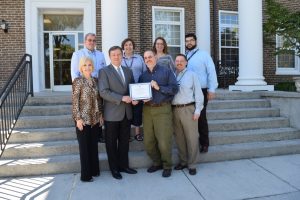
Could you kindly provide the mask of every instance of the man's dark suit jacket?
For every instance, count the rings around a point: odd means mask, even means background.
[[[99,79],[98,83],[100,94],[104,101],[104,117],[105,121],[120,121],[124,119],[125,112],[128,120],[132,120],[132,109],[131,104],[129,104],[122,102],[122,97],[129,95],[129,84],[134,83],[134,79],[132,71],[126,67],[122,67],[123,72],[125,77],[125,86],[123,83],[118,73],[112,65],[108,65],[100,70],[98,78]]]

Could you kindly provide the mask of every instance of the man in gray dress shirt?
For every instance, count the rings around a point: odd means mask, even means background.
[[[79,61],[81,57],[88,57],[92,59],[94,64],[94,70],[92,73],[92,77],[98,78],[98,74],[100,69],[106,66],[106,63],[104,55],[101,51],[96,50],[96,35],[93,33],[87,33],[85,36],[84,44],[84,48],[74,52],[72,56],[71,63],[71,73],[72,81],[76,78],[81,76],[81,74],[79,70]],[[102,143],[105,143],[104,134],[101,127],[99,134],[98,141]]]
[[[175,138],[177,145],[179,154],[179,158],[180,162],[178,164],[174,169],[177,170],[181,170],[188,167],[190,175],[196,175],[196,164],[198,160],[199,154],[199,145],[198,122],[199,117],[201,111],[203,107],[203,103],[204,99],[199,79],[195,73],[191,71],[186,69],[187,61],[186,56],[182,54],[178,54],[175,59],[176,71],[176,77],[179,88],[179,92],[175,96],[172,102],[173,112],[173,119]]]

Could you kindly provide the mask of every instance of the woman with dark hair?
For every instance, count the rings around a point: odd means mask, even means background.
[[[154,42],[153,45],[152,49],[155,54],[155,55],[157,59],[157,63],[158,65],[167,67],[171,69],[174,74],[175,71],[175,65],[173,60],[171,56],[171,55],[168,54],[168,47],[166,42],[164,38],[162,37],[157,37]]]
[[[121,45],[123,51],[122,66],[128,67],[132,70],[135,82],[136,83],[137,83],[139,78],[142,73],[146,71],[146,66],[143,59],[140,55],[134,53],[135,45],[134,41],[129,38],[125,38],[127,39],[124,39]],[[143,103],[141,100],[138,104],[133,106],[133,116],[132,123],[135,127],[135,137],[134,135],[135,140],[139,141],[143,141],[143,136],[140,132],[140,127],[142,124],[142,111]]]

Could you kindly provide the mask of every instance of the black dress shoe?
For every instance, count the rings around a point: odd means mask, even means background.
[[[176,170],[183,170],[184,168],[188,168],[186,167],[188,166],[179,164],[173,168]]]
[[[123,168],[118,171],[123,172],[130,174],[135,174],[138,172],[136,170],[128,167],[129,168]]]
[[[172,169],[164,169],[162,173],[162,177],[170,177],[171,175]]]
[[[122,176],[119,171],[115,170],[111,171],[112,175],[115,179],[122,179]]]
[[[202,146],[200,152],[201,153],[207,153],[208,151],[208,146]]]
[[[189,168],[189,174],[191,175],[195,175],[197,172],[195,168]]]
[[[161,165],[157,166],[152,166],[149,168],[147,170],[148,173],[152,173],[163,168],[162,167]]]
[[[93,178],[89,178],[91,179],[81,179],[82,182],[93,182],[94,181]]]

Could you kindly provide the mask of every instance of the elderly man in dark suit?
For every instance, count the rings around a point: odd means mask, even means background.
[[[129,140],[131,127],[130,122],[132,118],[132,110],[131,103],[136,104],[138,103],[134,101],[133,102],[129,95],[129,84],[134,83],[134,79],[132,71],[129,68],[121,66],[122,56],[122,49],[118,46],[114,46],[109,49],[109,56],[112,63],[99,71],[99,87],[100,95],[104,101],[104,121],[106,132],[105,136],[106,144],[106,148],[110,169],[113,177],[117,179],[122,179],[120,172],[123,172],[131,174],[137,174],[136,170],[129,168],[128,154],[129,148]]]

